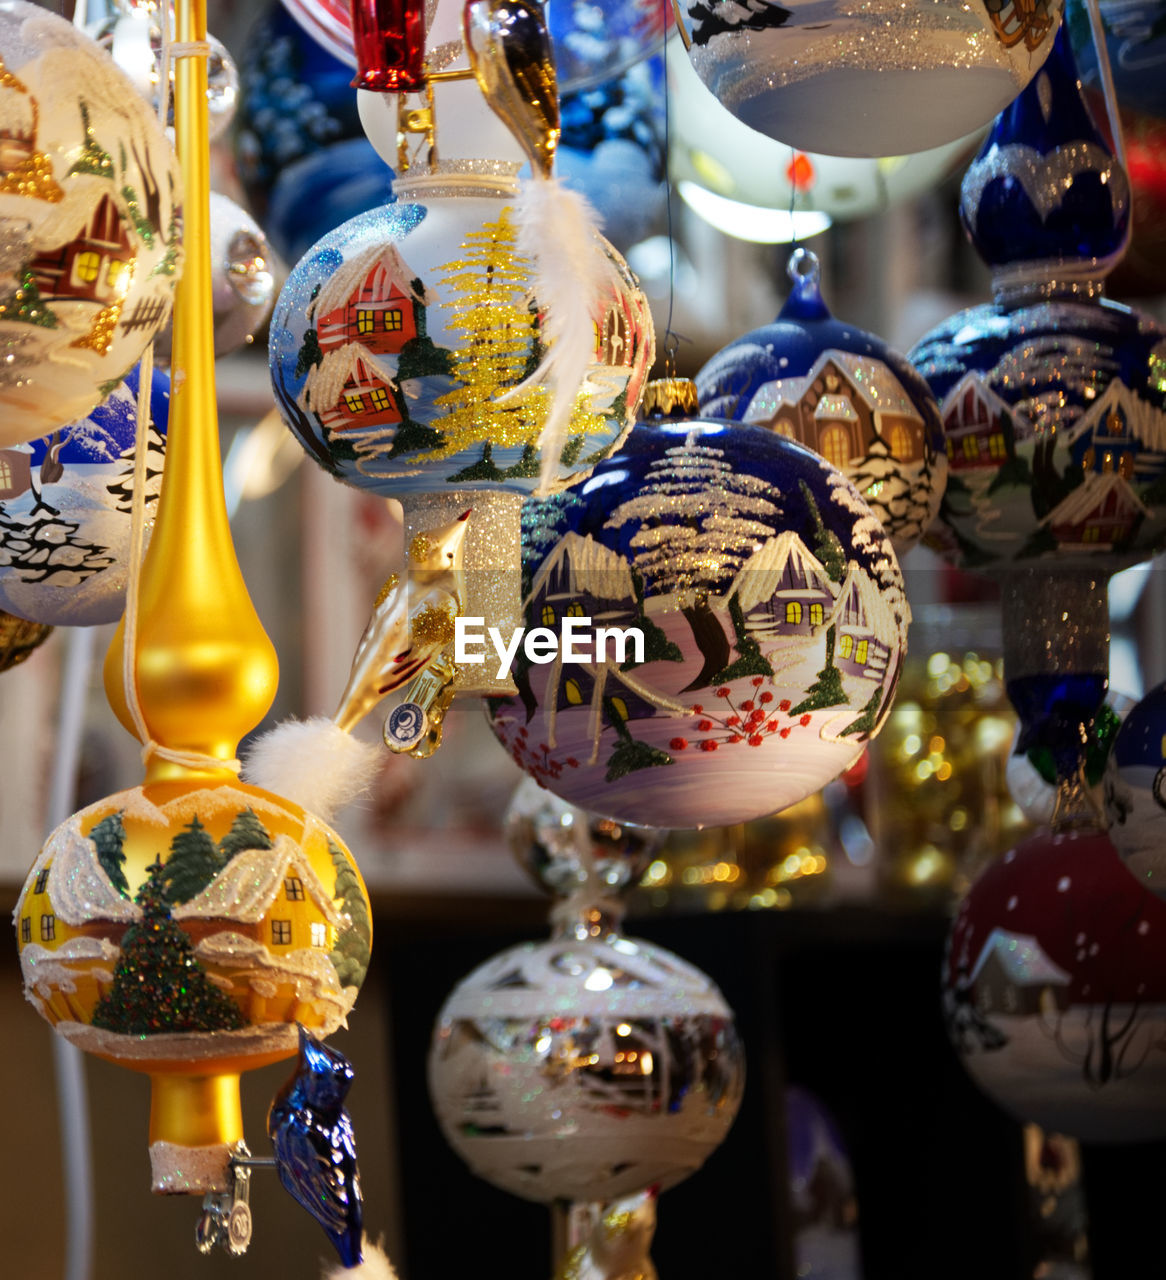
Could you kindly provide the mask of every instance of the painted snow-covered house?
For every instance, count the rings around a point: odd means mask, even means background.
[[[823,566],[794,531],[786,530],[761,545],[740,568],[727,597],[736,593],[748,633],[760,642],[779,636],[813,634],[826,623],[835,606],[835,587]]]
[[[125,218],[108,192],[104,192],[98,199],[76,232],[58,248],[35,255],[29,264],[33,280],[42,297],[48,300],[80,300],[104,305],[121,301],[126,294],[135,262],[135,255]]]
[[[17,498],[31,488],[31,447],[25,446],[0,450],[0,502]]]
[[[839,671],[881,682],[887,671],[890,648],[878,636],[896,635],[896,627],[890,606],[883,598],[875,581],[857,565],[851,564],[840,591],[833,620],[836,630],[835,661]]]
[[[626,560],[591,537],[568,531],[543,561],[533,579],[528,600],[528,616],[534,617],[539,625],[559,629],[563,616],[590,617],[596,625],[628,626],[634,623],[638,615],[637,601],[629,565]]]
[[[921,414],[899,383],[882,364],[851,354],[829,349],[821,354],[807,374],[768,382],[756,391],[742,421],[765,426],[816,451],[841,470],[866,457],[878,441],[901,463],[919,462],[927,455],[925,424]]]
[[[336,432],[391,427],[401,422],[403,417],[395,380],[361,344],[351,343],[324,353],[319,364],[311,368],[297,401],[305,411],[314,413],[325,431]]]
[[[1071,455],[1086,471],[1105,472],[1115,471],[1127,480],[1133,480],[1140,471],[1155,475],[1159,472],[1166,449],[1166,415],[1161,409],[1136,395],[1118,379],[1113,379],[1090,407],[1077,419],[1065,440]]]
[[[1007,459],[1006,421],[1009,411],[1005,402],[983,383],[979,375],[973,372],[965,375],[948,393],[941,406],[946,451],[952,471],[999,467]]]
[[[1041,948],[1035,937],[1014,934],[996,927],[986,939],[970,976],[976,1006],[982,1014],[999,1013],[1026,1016],[1057,1009],[1062,1010],[1068,1006],[1070,975],[1055,964]]]
[[[320,350],[326,353],[357,342],[373,355],[396,354],[424,328],[423,316],[426,298],[423,284],[402,258],[396,245],[376,245],[342,265],[323,285],[307,309],[308,321],[314,325]]]
[[[1040,523],[1050,529],[1059,546],[1064,549],[1100,550],[1124,544],[1129,540],[1148,511],[1124,476],[1112,470],[1105,472],[1089,472],[1081,484],[1074,488]]]

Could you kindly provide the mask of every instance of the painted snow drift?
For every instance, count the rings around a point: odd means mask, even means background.
[[[949,938],[944,975],[945,1013],[952,1042],[973,1079],[990,1097],[1018,1118],[1085,1141],[1108,1142],[1155,1140],[1166,1136],[1166,909],[1166,904],[1142,887],[1125,869],[1107,835],[1091,831],[1055,835],[1044,830],[1008,853],[981,876],[963,900]]]
[[[71,1042],[106,1057],[154,1071],[235,1057],[279,1059],[296,1051],[298,1022],[324,1036],[343,1024],[367,969],[372,930],[367,895],[351,857],[334,833],[307,813],[258,789],[241,784],[182,791],[163,783],[119,793],[75,814],[49,837],[27,880],[14,911],[26,996]]]
[[[180,180],[175,156],[152,111],[112,60],[72,25],[30,4],[6,3],[0,11],[0,313],[0,446],[33,439],[86,416],[133,367],[147,344],[169,318],[174,285],[181,266]]]
[[[517,762],[551,791],[574,804],[618,820],[668,828],[730,824],[774,812],[812,793],[852,763],[888,714],[903,660],[909,614],[896,557],[878,522],[847,480],[817,455],[761,428],[724,423],[667,420],[637,425],[619,453],[601,464],[584,484],[523,508],[525,623],[556,628],[564,616],[591,617],[595,626],[639,627],[645,635],[645,662],[611,650],[602,664],[514,664],[519,697],[486,702],[494,730]]]
[[[435,209],[402,202],[359,216],[322,238],[294,268],[275,306],[269,348],[273,387],[285,422],[316,461],[340,480],[387,495],[438,490],[444,486],[533,490],[540,470],[537,443],[549,408],[546,388],[534,385],[504,403],[501,398],[536,369],[542,357],[537,300],[531,295],[531,264],[515,252],[515,228],[504,200],[440,201]],[[619,285],[594,313],[595,355],[568,430],[558,472],[561,481],[584,474],[619,443],[634,417],[654,352],[654,336],[646,301],[621,258],[609,250]],[[494,213],[482,223],[452,225],[458,207]]]
[[[89,417],[33,442],[0,450],[0,609],[48,625],[98,625],[117,621],[123,610],[128,577],[139,370],[135,369]],[[150,529],[161,485],[169,404],[169,378],[155,369],[151,386],[146,468],[146,518]]]
[[[989,304],[958,314],[927,336],[909,355],[939,399],[951,468],[934,535],[936,547],[957,565],[971,569],[1031,565],[1053,555],[1062,564],[1078,559],[1113,571],[1145,558],[1166,547],[1166,335],[1147,317],[1118,304],[1053,301],[1011,309]]]
[[[708,977],[672,953],[644,942],[615,936],[587,941],[558,939],[508,948],[479,967],[455,989],[438,1015],[428,1066],[430,1095],[445,1138],[477,1174],[494,1185],[530,1200],[606,1201],[658,1183],[665,1189],[693,1173],[723,1140],[740,1105],[745,1067],[731,1011]]]
[[[1126,866],[1143,886],[1162,898],[1166,898],[1166,685],[1157,685],[1130,711],[1114,739],[1105,774],[1105,813],[1110,824],[1109,835]]]

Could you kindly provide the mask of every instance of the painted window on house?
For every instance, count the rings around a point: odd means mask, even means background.
[[[613,714],[621,721],[627,722],[629,716],[628,708],[624,699],[618,696],[609,699]]]
[[[389,398],[387,390],[382,387],[376,387],[371,390],[370,395],[370,401],[373,408],[377,410],[385,410],[389,408]]]
[[[849,434],[845,428],[840,426],[829,426],[821,434],[819,442],[819,451],[831,464],[840,469],[845,469],[850,460],[851,452]]]
[[[854,636],[847,634],[842,636],[839,645],[839,656],[845,659],[849,659],[853,653],[854,647]]]
[[[548,603],[542,606],[541,613],[541,620],[543,625],[549,627],[553,627],[556,621],[556,616],[554,606]]]
[[[865,638],[858,642],[855,657],[856,662],[861,665],[867,662],[869,641]]]
[[[285,878],[285,896],[288,901],[303,901],[305,897],[302,880],[296,876],[290,876]]]
[[[33,892],[37,894],[45,893],[49,876],[49,868],[44,868],[38,874],[35,881]]]
[[[362,395],[348,393],[344,397],[344,402],[347,409],[353,413],[361,413],[365,407]]]
[[[86,251],[77,255],[73,264],[73,277],[76,282],[89,284],[95,282],[100,274],[101,260],[100,255],[93,251]]]
[[[55,914],[43,914],[40,919],[40,936],[42,941],[50,941],[55,940]]]
[[[385,331],[400,331],[403,327],[403,319],[401,310],[396,308],[387,309],[382,313],[384,318],[383,324]]]
[[[821,602],[815,602],[810,605],[810,623],[814,626],[820,626],[824,620],[824,610]]]
[[[570,705],[581,705],[583,701],[582,693],[578,682],[573,678],[565,681],[564,686],[565,697]]]
[[[31,940],[31,916],[24,916],[21,920],[21,940],[22,944],[28,944]]]
[[[358,333],[363,334],[372,333],[375,328],[375,312],[368,309],[360,309],[357,313],[357,327]]]
[[[785,620],[787,624],[798,625],[802,622],[802,606],[800,602],[795,600],[791,600],[786,603]]]
[[[327,946],[327,926],[324,922],[312,921],[310,925],[311,946],[319,948],[323,948]]]
[[[291,922],[287,920],[271,920],[271,934],[273,944],[282,945],[289,945],[291,941]]]

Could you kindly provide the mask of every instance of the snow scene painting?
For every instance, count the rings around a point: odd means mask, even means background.
[[[514,665],[518,697],[488,702],[494,730],[520,766],[567,800],[617,819],[665,827],[719,825],[768,814],[803,798],[851,764],[888,714],[903,658],[909,614],[897,561],[879,524],[845,478],[814,454],[757,427],[665,421],[637,426],[619,453],[601,464],[585,484],[524,509],[524,582],[527,626],[558,627],[565,616],[589,616],[595,626],[640,628],[645,638],[643,664],[609,649],[605,662]]]
[[[535,384],[503,403],[504,394],[533,374],[543,356],[529,262],[514,252],[516,231],[508,209],[499,202],[496,219],[449,237],[449,209],[434,210],[447,238],[435,243],[425,206],[398,203],[359,216],[323,238],[295,267],[276,305],[271,330],[270,367],[277,400],[288,426],[319,464],[342,480],[386,495],[432,490],[447,485],[533,490],[539,475],[538,441],[550,407],[547,388]],[[647,304],[621,260],[611,257],[618,285],[593,317],[597,352],[567,431],[560,472],[562,479],[584,473],[614,448],[627,430],[655,349]]]
[[[117,621],[123,610],[128,571],[139,376],[136,368],[87,419],[66,426],[37,441],[0,450],[0,609],[49,625],[95,625]],[[151,387],[146,466],[146,518],[149,528],[161,486],[169,399],[169,378],[155,369]]]
[[[122,1059],[222,1057],[227,1043],[240,1054],[294,1049],[297,1021],[325,1035],[343,1024],[368,965],[372,933],[367,898],[349,855],[314,817],[293,814],[252,788],[226,786],[183,793],[155,804],[143,787],[121,793],[71,817],[47,841],[22,891],[15,914],[27,997],[68,1039],[89,1050]]]
[[[1116,568],[1146,558],[1166,545],[1166,398],[1161,377],[1166,366],[1166,337],[1154,326],[1119,305],[1052,302],[1005,313],[990,305],[954,317],[910,354],[940,400],[950,468],[947,489],[933,533],[935,545],[959,565],[974,569],[1033,563],[1054,554],[1060,562],[1078,557]]]

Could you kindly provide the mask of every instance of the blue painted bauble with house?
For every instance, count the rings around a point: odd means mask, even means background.
[[[1166,899],[1166,683],[1153,688],[1129,713],[1115,737],[1105,775],[1105,804],[1110,837],[1127,867],[1144,885],[1160,897]]]

